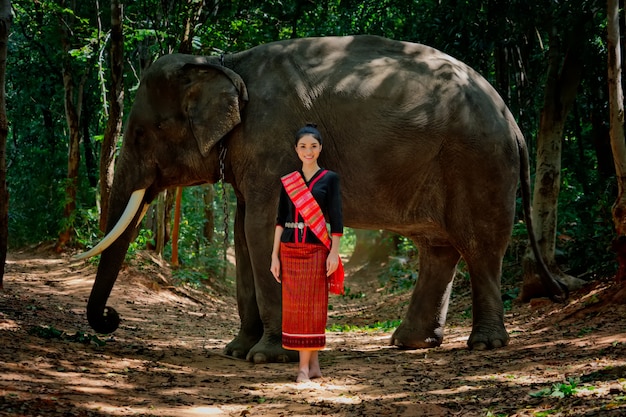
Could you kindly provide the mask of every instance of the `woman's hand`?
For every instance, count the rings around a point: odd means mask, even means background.
[[[272,257],[270,269],[275,279],[278,283],[281,283],[280,274],[280,261],[278,256],[276,255],[272,255]]]
[[[328,256],[326,262],[327,276],[329,276],[333,274],[337,269],[339,264],[339,258],[338,254],[331,251]]]
[[[326,262],[327,276],[331,275],[337,270],[340,261],[339,256],[339,251],[341,235],[332,235],[331,249],[327,258]]]

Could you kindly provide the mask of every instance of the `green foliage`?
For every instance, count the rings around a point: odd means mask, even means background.
[[[127,115],[144,68],[161,54],[179,51],[188,17],[194,16],[191,48],[194,53],[209,54],[240,51],[262,43],[295,37],[358,34],[371,34],[428,44],[468,63],[494,84],[518,120],[528,142],[532,159],[540,111],[543,104],[547,37],[553,33],[566,37],[577,18],[586,21],[583,54],[587,64],[574,111],[569,118],[563,145],[562,187],[559,202],[557,253],[559,262],[572,274],[591,278],[611,276],[617,267],[609,247],[614,234],[610,209],[616,194],[610,149],[606,150],[606,69],[596,62],[606,62],[605,19],[588,0],[540,4],[519,0],[502,3],[435,1],[408,2],[388,0],[302,2],[275,0],[261,2],[239,1],[205,4],[197,14],[197,2],[143,0],[124,4],[125,111]],[[15,20],[9,44],[7,83],[7,111],[10,122],[7,155],[10,196],[9,243],[15,247],[55,238],[63,225],[64,182],[67,174],[68,137],[61,63],[67,62],[74,75],[74,94],[82,90],[82,151],[77,212],[68,220],[75,226],[77,243],[89,247],[100,237],[96,207],[97,163],[100,143],[107,118],[104,102],[109,82],[109,7],[96,8],[95,2],[76,2],[69,6],[59,0],[14,0]],[[213,276],[224,269],[224,248],[232,244],[231,219],[223,215],[220,184],[216,186],[214,202],[205,204],[201,194],[186,189],[180,245],[180,259],[190,282],[203,282],[202,275]],[[414,262],[416,251],[410,239],[401,238],[397,258],[410,260],[393,262],[380,279],[392,292],[410,289],[417,278]],[[503,281],[515,283],[520,274],[520,260],[526,245],[525,225],[517,222],[503,268]],[[202,231],[206,222],[204,207],[208,205],[215,212],[214,235],[207,239]],[[348,228],[342,240],[342,254],[354,249],[354,236]],[[64,29],[72,30],[66,54],[63,49],[61,38]],[[150,237],[143,234],[130,250],[142,247]],[[231,193],[227,204],[233,214],[234,198]],[[467,271],[460,265],[459,276],[467,276]]]
[[[139,250],[146,249],[148,242],[153,243],[153,232],[148,229],[140,229],[137,236],[135,240],[130,243],[126,256],[126,260],[128,261],[134,257],[135,253]]]
[[[414,285],[418,277],[418,274],[415,268],[408,266],[408,263],[394,258],[388,264],[385,270],[380,273],[378,278],[382,286],[386,288],[390,292],[400,292],[410,290]]]
[[[81,208],[77,209],[75,226],[76,234],[76,243],[81,247],[92,247],[102,238],[102,234],[99,228],[99,214],[95,206],[90,208]]]
[[[611,211],[616,192],[609,192],[614,186],[612,182],[595,178],[586,178],[591,183],[586,186],[580,183],[580,179],[572,170],[565,168],[562,172],[563,183],[559,199],[559,205],[558,248],[563,252],[563,260],[570,269],[570,273],[577,275],[585,275],[591,278],[610,276],[616,272],[615,254],[611,251],[611,241],[614,235],[614,228]],[[586,175],[597,176],[592,169],[585,171]],[[589,154],[589,159],[593,161],[593,154]]]
[[[179,249],[179,254],[181,257],[181,267],[173,271],[173,277],[181,283],[186,283],[198,288],[202,286],[216,277],[222,277],[226,266],[222,255],[224,250],[220,243],[210,244],[205,240],[199,242],[199,251],[195,252],[187,246],[182,245]],[[169,255],[169,246],[166,255]]]
[[[611,249],[611,242],[614,236],[611,209],[616,192],[614,178],[602,178],[597,170],[598,162],[596,155],[589,151],[585,153],[586,157],[578,160],[573,157],[572,152],[578,153],[578,147],[589,145],[580,143],[581,139],[569,137],[563,158],[569,158],[578,165],[577,169],[563,168],[561,189],[558,202],[557,236],[556,247],[557,261],[566,272],[574,276],[579,276],[587,280],[613,276],[616,270],[615,254]],[[504,260],[503,273],[503,282],[511,284],[517,283],[521,272],[521,260],[529,242],[525,222],[517,222],[514,227],[511,241]],[[522,215],[521,203],[518,202],[518,216]]]
[[[559,411],[555,409],[548,409],[550,410],[539,411],[535,413],[534,414],[535,417],[546,417],[560,413],[559,412]]]
[[[96,335],[77,331],[74,335],[69,335],[63,331],[57,329],[51,326],[35,326],[28,330],[29,334],[42,338],[51,340],[54,339],[87,344],[87,345],[92,344],[98,347],[106,345],[106,340],[102,340]]]
[[[403,236],[399,236],[397,242],[396,251],[396,255],[401,258],[405,258],[409,259],[414,258],[417,254],[417,248],[414,242],[410,238]]]
[[[354,293],[352,293],[350,288],[346,287],[344,289],[344,293],[341,297],[348,299],[358,299],[365,298],[366,294],[361,291]]]
[[[225,252],[233,243],[232,230],[236,203],[234,195],[229,187],[224,188],[223,184],[219,184],[183,188],[182,209],[179,234],[179,267],[173,270],[172,274],[175,281],[180,284],[185,284],[197,288],[201,288],[217,279],[224,283],[231,283],[225,273],[227,265],[225,258]],[[164,255],[167,259],[171,259],[171,241],[165,246]],[[211,222],[211,236],[206,236],[207,228],[207,222]],[[211,199],[207,206],[207,192]]]
[[[338,332],[367,331],[380,331],[387,332],[395,330],[401,323],[401,320],[390,320],[379,322],[363,326],[359,326],[346,324],[334,324],[327,327],[327,331]]]
[[[195,288],[201,288],[205,287],[210,278],[206,272],[184,267],[173,270],[172,277],[176,283],[189,285]]]
[[[532,397],[550,397],[561,398],[570,397],[577,394],[582,388],[577,387],[581,381],[577,378],[568,378],[567,381],[559,383],[554,384],[549,388],[544,389],[536,392],[528,393]],[[587,387],[583,389],[589,390],[593,390],[593,387]]]
[[[410,290],[414,285],[418,278],[417,265],[417,248],[411,239],[403,236],[398,236],[395,256],[391,258],[386,267],[378,276],[379,281],[382,287],[386,288],[390,292],[400,292]]]
[[[350,228],[344,226],[344,232],[340,242],[340,254],[351,254],[354,250],[356,242],[356,236],[354,230]]]
[[[514,300],[519,296],[520,289],[519,287],[515,287],[507,290],[502,294],[503,305],[504,309],[505,312],[509,311],[512,309]]]

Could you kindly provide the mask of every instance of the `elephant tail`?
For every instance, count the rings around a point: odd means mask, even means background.
[[[516,136],[518,149],[520,160],[520,174],[522,201],[525,222],[529,238],[529,242],[534,255],[538,273],[542,284],[549,294],[552,301],[559,302],[565,302],[569,295],[567,286],[558,280],[549,270],[540,252],[532,221],[531,204],[530,170],[528,149],[522,134],[518,131]]]

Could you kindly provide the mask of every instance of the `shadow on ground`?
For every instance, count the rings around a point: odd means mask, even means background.
[[[445,341],[439,349],[404,351],[387,346],[391,332],[371,331],[329,332],[327,349],[321,355],[324,378],[308,384],[294,384],[295,364],[254,365],[222,355],[222,349],[238,332],[238,319],[232,290],[228,295],[170,286],[169,271],[145,260],[146,264],[124,268],[109,300],[124,320],[114,336],[94,335],[85,320],[85,308],[96,270],[90,263],[74,262],[42,250],[11,254],[0,299],[0,416],[324,416],[522,416],[555,415],[563,416],[626,415],[626,326],[624,305],[603,304],[612,288],[601,283],[582,292],[565,306],[542,300],[529,304],[514,303],[505,319],[512,339],[508,348],[476,353],[464,348],[472,325],[467,313],[471,303],[467,289],[460,288],[452,303]],[[333,298],[330,323],[363,325],[402,317],[410,294],[389,294],[379,288],[376,271],[358,270],[351,293],[364,293],[364,298]]]

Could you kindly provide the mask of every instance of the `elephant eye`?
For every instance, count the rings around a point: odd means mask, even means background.
[[[145,130],[142,126],[138,126],[133,129],[133,136],[132,138],[134,143],[141,142],[145,136]]]
[[[156,126],[155,126],[157,130],[167,130],[171,124],[170,119],[169,119],[165,117],[160,117],[159,120],[156,121]]]

